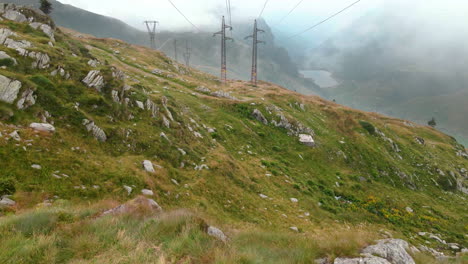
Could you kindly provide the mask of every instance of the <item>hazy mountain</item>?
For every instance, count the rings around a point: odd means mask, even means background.
[[[132,27],[117,19],[100,15],[69,5],[52,0],[54,9],[51,15],[57,25],[69,28],[98,37],[120,39],[133,44],[149,45],[149,38],[147,33]],[[259,25],[267,32],[261,36],[267,43],[259,48],[259,66],[258,73],[259,79],[274,82],[294,90],[307,94],[316,93],[316,87],[314,83],[297,77],[299,76],[296,65],[291,59],[286,50],[276,45],[273,34],[264,21],[259,21]],[[157,34],[157,46],[172,58],[175,56],[174,39],[178,39],[178,61],[184,62],[182,54],[185,50],[187,40],[192,50],[191,65],[208,73],[219,75],[220,53],[220,44],[219,37],[213,37],[213,32],[192,33],[188,32],[170,32],[164,31]],[[235,41],[228,44],[228,78],[247,80],[250,79],[251,59],[251,42],[244,40],[245,36],[253,34],[253,23],[238,24],[232,32]],[[33,0],[6,0],[9,2],[21,5],[31,5],[37,7],[39,1]]]
[[[434,18],[434,22],[416,15],[410,16],[384,11],[376,11],[357,20],[348,28],[327,41],[309,54],[309,68],[328,68],[343,85],[322,92],[330,98],[334,98],[341,103],[367,110],[378,111],[424,123],[434,116],[439,124],[439,128],[456,135],[466,143],[468,138],[468,123],[465,115],[468,111],[468,77],[466,73],[468,57],[468,46],[464,44],[468,38],[468,32],[456,23]]]

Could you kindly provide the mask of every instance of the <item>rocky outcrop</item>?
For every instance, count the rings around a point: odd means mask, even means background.
[[[7,38],[3,44],[7,47],[13,49],[14,49],[22,56],[27,56],[28,54],[28,53],[27,49],[32,47],[32,44],[28,41],[24,40],[18,41],[8,38]]]
[[[251,115],[257,120],[265,125],[268,125],[268,121],[265,117],[258,109],[254,109],[254,110]]]
[[[18,109],[25,109],[35,104],[36,102],[36,97],[33,90],[28,88],[22,94],[20,98],[17,102],[17,104],[16,104]]]
[[[0,101],[1,101],[12,104],[17,98],[20,90],[22,86],[21,82],[20,82],[16,80],[12,80],[7,77],[0,75]]]
[[[162,96],[161,100],[163,107],[165,110],[168,117],[171,121],[174,121],[173,115],[172,114],[168,108],[167,106],[168,102],[168,101],[167,97],[163,96]]]
[[[101,64],[98,60],[94,59],[92,59],[88,61],[88,65],[95,68],[99,66]]]
[[[145,213],[155,214],[159,213],[163,211],[162,207],[155,201],[153,199],[149,199],[141,196],[134,199],[109,210],[105,211],[102,215],[110,215],[133,214],[141,212],[147,212]]]
[[[92,132],[91,133],[98,141],[105,142],[107,139],[107,137],[105,133],[102,129],[95,125],[95,123],[89,120],[85,119],[83,120],[83,124],[86,128],[88,132]]]
[[[153,118],[157,117],[159,109],[158,106],[149,99],[147,99],[145,105],[147,110],[150,111]]]
[[[64,68],[60,67],[58,67],[58,68],[51,72],[51,76],[59,76],[65,78],[66,80],[70,79],[70,73],[66,71],[65,70]]]
[[[53,125],[46,123],[31,123],[29,127],[37,131],[45,132],[49,132],[51,133],[55,132],[55,127]]]
[[[103,76],[101,75],[99,70],[91,70],[87,75],[82,81],[85,84],[90,88],[94,88],[96,91],[100,92],[102,88],[103,88],[105,84]]]
[[[378,241],[377,245],[372,245],[364,249],[363,253],[374,255],[384,258],[393,264],[415,264],[415,263],[411,256],[407,252],[406,250],[409,249],[409,245],[406,241],[399,239],[384,239]]]
[[[6,19],[21,23],[26,22],[28,21],[27,17],[18,11],[16,10],[10,9],[6,9],[8,10],[5,10],[2,16]],[[11,7],[10,4],[9,6]]]
[[[299,134],[309,134],[313,136],[314,135],[314,131],[310,128],[297,121],[291,121],[286,118],[282,113],[277,114],[278,118],[279,116],[279,121],[273,120],[270,122],[277,127],[283,128],[287,130],[289,135],[294,135],[299,136]]]
[[[44,53],[38,52],[31,52],[27,55],[30,57],[36,60],[32,63],[32,68],[34,68],[45,69],[49,67],[50,59],[48,55]]]
[[[30,23],[30,25],[32,28],[41,30],[44,33],[49,37],[51,41],[55,42],[54,33],[54,31],[50,25],[49,27],[49,25],[37,22],[32,22],[34,23]]]

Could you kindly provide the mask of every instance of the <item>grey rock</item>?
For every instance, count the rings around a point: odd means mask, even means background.
[[[111,96],[114,102],[119,103],[120,103],[120,100],[118,91],[114,90],[111,91]]]
[[[55,132],[55,127],[53,125],[45,123],[31,123],[29,127],[37,131],[46,132],[51,132],[51,133]]]
[[[12,80],[7,77],[0,75],[0,101],[1,101],[12,104],[15,101],[22,86],[21,82],[20,82],[16,80]]]
[[[131,194],[133,189],[132,188],[132,187],[125,185],[123,187],[127,192],[129,196]]]
[[[15,10],[6,10],[4,14],[3,13],[3,17],[9,20],[10,20],[21,23],[26,22],[28,21],[27,17],[23,14]]]
[[[160,137],[161,137],[167,140],[168,141],[170,141],[166,134],[163,132],[160,133]]]
[[[159,109],[158,106],[149,99],[147,99],[145,105],[147,110],[151,112],[153,118],[157,117]]]
[[[16,141],[21,141],[21,138],[19,134],[18,135],[18,130],[17,132],[16,130],[12,132],[8,135]]]
[[[14,49],[22,56],[26,56],[28,53],[27,49],[32,47],[32,44],[28,41],[24,40],[18,41],[8,38],[7,38],[4,43],[5,46],[9,48]]]
[[[49,25],[37,22],[32,22],[34,23],[30,23],[30,26],[35,29],[39,29],[44,33],[54,42],[55,42],[54,33],[54,31],[50,25],[49,27]]]
[[[169,110],[167,106],[168,102],[168,101],[167,97],[163,96],[162,96],[161,100],[163,107],[165,110],[168,117],[171,121],[174,121],[174,119],[171,112]]]
[[[289,228],[291,230],[296,232],[300,232],[299,231],[298,227],[293,226]]]
[[[15,33],[9,29],[7,28],[0,28],[0,44],[4,44],[7,38],[9,38],[10,36],[14,36],[17,34]]]
[[[98,60],[94,59],[90,59],[92,60],[89,60],[87,64],[90,66],[95,68],[101,64]]]
[[[152,173],[154,173],[155,172],[152,162],[148,160],[144,160],[143,162],[143,166],[146,171]]]
[[[268,125],[268,121],[262,113],[258,109],[254,109],[253,113],[252,111],[252,116],[257,120],[264,124],[264,125]]]
[[[201,87],[197,87],[196,91],[204,93],[211,93],[211,90],[203,86],[199,86]]]
[[[87,75],[82,81],[85,84],[90,88],[93,88],[99,92],[101,91],[105,84],[103,76],[101,75],[99,70],[91,70]]]
[[[377,244],[366,247],[363,251],[363,253],[371,254],[372,255],[376,255],[386,259],[393,264],[415,264],[415,263],[411,256],[407,252],[406,250],[409,249],[409,245],[406,241],[399,239],[382,239],[384,240],[379,240]]]
[[[139,101],[135,101],[136,104],[138,108],[141,108],[139,109],[145,110],[145,106],[144,106],[143,102]]]
[[[95,123],[86,119],[83,120],[83,125],[87,127],[85,128],[89,131],[87,132],[91,132],[94,137],[99,141],[104,142],[107,140],[107,137],[104,131],[99,127],[95,125]]]
[[[30,167],[37,170],[41,170],[43,168],[41,166],[37,164],[34,164]]]
[[[367,256],[369,257],[353,258],[352,259],[346,258],[336,258],[334,262],[332,263],[337,264],[395,264],[390,262],[383,258],[372,256]]]
[[[163,115],[162,114],[163,124],[164,126],[168,128],[170,128],[170,121]]]
[[[38,52],[31,52],[27,55],[35,60],[36,61],[32,63],[32,68],[34,68],[45,69],[49,67],[50,59],[48,55],[44,53]]]
[[[425,140],[423,138],[419,137],[415,137],[415,141],[419,144],[421,145],[425,145]]]
[[[142,189],[141,192],[143,195],[149,196],[153,196],[154,194],[152,190],[146,189]]]
[[[0,201],[0,208],[8,207],[13,206],[17,203],[16,202],[7,197],[3,197]]]
[[[269,197],[263,194],[259,194],[259,195],[262,199],[266,199]]]
[[[215,237],[215,238],[220,240],[225,243],[229,242],[228,241],[228,237],[219,229],[215,227],[211,226],[209,226],[207,230],[207,234],[210,236]]]
[[[112,76],[113,78],[121,81],[125,80],[126,76],[124,72],[118,69],[114,68],[113,67]]]
[[[413,213],[414,211],[412,208],[408,207],[406,207],[405,210],[409,213]]]
[[[25,109],[35,104],[36,102],[36,98],[34,95],[34,91],[30,89],[26,89],[22,94],[19,100],[18,100],[16,104],[18,109]]]
[[[307,134],[299,134],[299,141],[303,144],[310,147],[314,147],[316,145],[314,140],[312,136]]]
[[[212,93],[211,94],[211,95],[219,98],[224,98],[232,100],[238,100],[237,98],[233,96],[228,92],[221,91],[217,91]]]

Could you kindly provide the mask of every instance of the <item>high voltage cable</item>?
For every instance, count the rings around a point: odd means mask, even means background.
[[[188,22],[195,28],[199,31],[201,30],[187,18],[177,7],[171,0],[168,0],[175,9],[184,17],[187,22]]]
[[[279,24],[293,12],[304,0],[300,0],[289,12],[276,23],[273,25],[277,25]]]
[[[357,0],[357,1],[353,3],[336,13],[329,17],[310,27],[303,31],[289,37],[287,39],[293,38],[302,34],[315,28],[333,18],[337,16],[345,11],[350,8],[357,4],[357,3],[361,1],[362,0]]]
[[[270,0],[266,0],[262,9],[258,17],[260,18],[262,15],[269,1]]]

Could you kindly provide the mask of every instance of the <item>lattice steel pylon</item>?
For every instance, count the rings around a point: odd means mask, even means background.
[[[187,68],[188,68],[190,64],[191,52],[191,47],[189,47],[189,44],[187,39],[186,44],[186,49],[184,53],[183,54],[183,55],[185,62]]]
[[[146,23],[147,28],[150,38],[150,44],[152,49],[156,49],[156,27],[159,22],[157,21],[144,21],[145,25]]]
[[[258,71],[257,64],[257,60],[258,54],[257,52],[259,43],[266,43],[263,41],[259,41],[258,38],[258,33],[261,32],[261,33],[265,32],[264,30],[260,29],[258,29],[257,24],[257,20],[255,20],[253,34],[249,36],[245,37],[245,39],[253,38],[252,57],[252,61],[251,78],[251,82],[255,87],[257,84],[257,69]]]
[[[226,49],[226,40],[230,40],[233,41],[233,39],[226,36],[226,29],[228,29],[232,30],[232,28],[230,25],[226,25],[225,22],[225,18],[223,15],[222,20],[222,24],[221,31],[214,33],[213,36],[220,35],[221,35],[221,81],[225,84],[227,80],[227,70]]]

